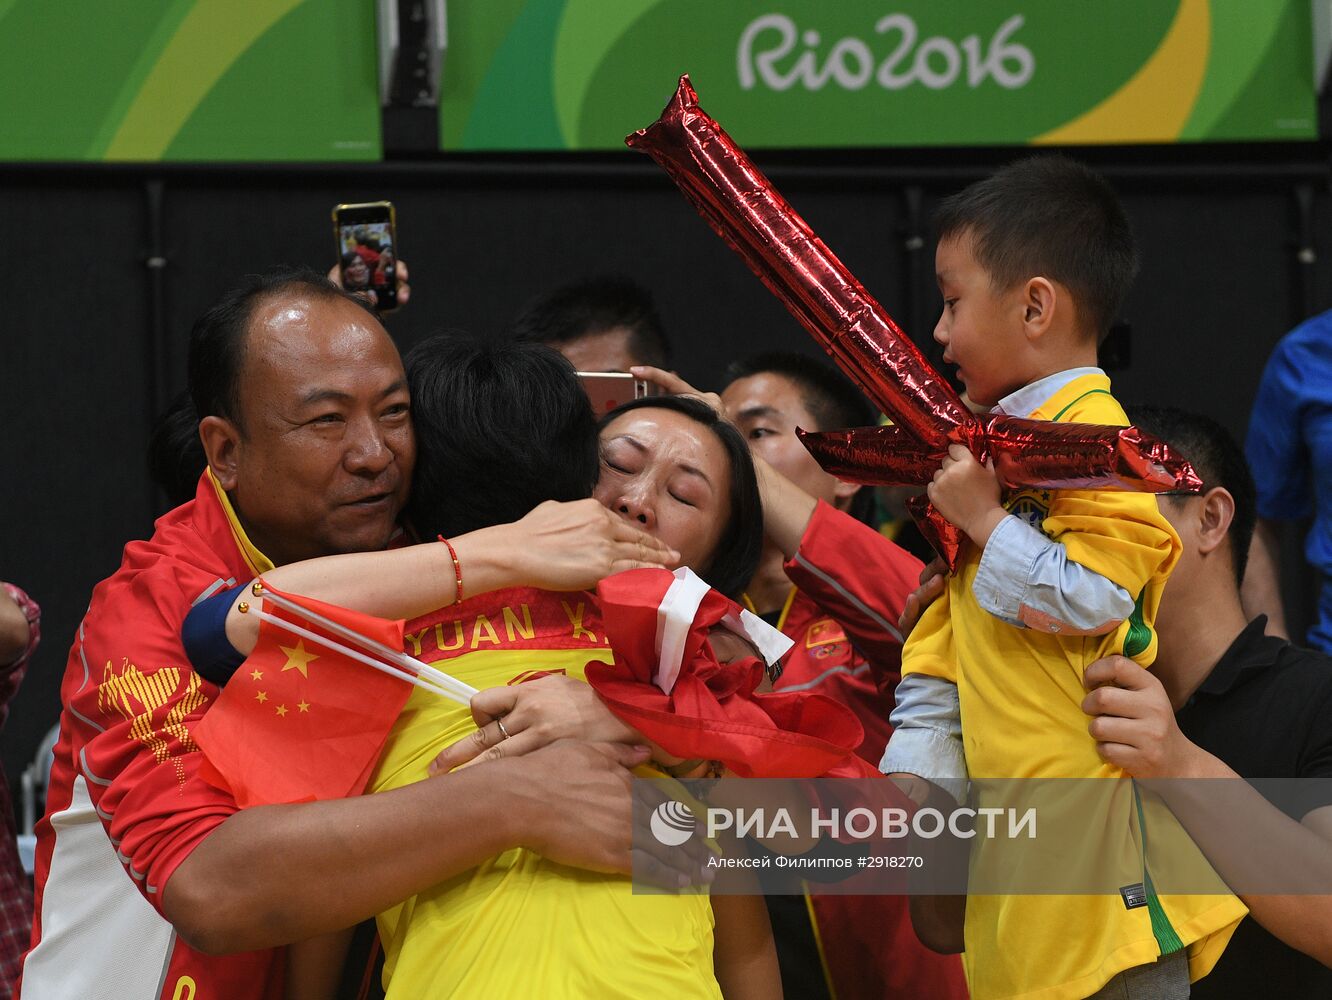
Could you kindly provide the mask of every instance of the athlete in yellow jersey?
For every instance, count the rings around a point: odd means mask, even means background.
[[[893,735],[881,766],[886,772],[922,776],[958,795],[967,778],[1122,778],[1124,772],[1102,761],[1081,708],[1084,670],[1099,657],[1120,652],[1148,667],[1157,650],[1152,621],[1180,542],[1149,495],[1124,492],[1021,491],[1003,498],[992,468],[980,466],[966,449],[955,445],[927,492],[939,511],[968,536],[963,559],[940,598],[924,612],[904,648]],[[1128,423],[1096,361],[1098,342],[1108,329],[1137,267],[1132,237],[1112,190],[1089,170],[1059,157],[1020,161],[941,206],[936,268],[945,308],[934,333],[974,402],[1016,417],[1124,426]],[[1233,895],[1157,896],[1143,841],[1165,839],[1207,871],[1206,863],[1169,814],[1142,808],[1137,790],[1126,782],[1104,800],[1075,852],[1112,872],[1131,871],[1124,894],[971,896],[967,899],[964,962],[975,999],[1074,1000],[1095,995],[1114,978],[1118,996],[1176,997],[1212,968],[1246,908]],[[973,864],[985,864],[988,845],[974,846]],[[1143,976],[1152,979],[1146,993],[1131,992]]]
[[[713,969],[713,917],[708,895],[634,894],[626,877],[568,869],[522,849],[510,851],[467,873],[412,898],[378,917],[388,997],[601,997],[721,997]],[[520,590],[486,595],[410,624],[407,650],[479,689],[505,684],[534,667],[579,678],[587,661],[612,659],[589,595]],[[370,786],[377,792],[423,779],[440,748],[476,729],[467,708],[417,689],[394,726]]]
[[[728,899],[717,910],[747,912],[765,931],[756,949],[753,925],[719,921],[714,939],[713,905],[706,894],[635,894],[627,878],[565,868],[527,850],[513,850],[380,914],[378,921],[386,955],[385,976],[390,997],[721,997],[720,978],[729,996],[767,996],[778,979],[761,900],[747,910]],[[423,464],[450,472],[435,491],[419,478],[411,510],[423,534],[459,532],[530,507],[557,489],[556,499],[590,492],[601,465],[588,404],[566,361],[538,345],[439,345],[418,350],[408,359]],[[757,557],[762,519],[742,501],[758,505],[752,467],[740,434],[696,400],[652,400],[629,425],[633,440],[610,442],[612,471],[656,469],[657,496],[621,491],[620,516],[651,531],[674,523],[680,534],[668,539],[682,559],[719,587],[743,584]],[[414,622],[407,631],[407,651],[478,688],[502,685],[534,670],[561,671],[579,679],[588,660],[611,660],[590,595],[513,590],[465,602]],[[415,691],[392,730],[371,785],[377,791],[427,778],[429,765],[442,748],[476,728],[469,711],[430,694]],[[460,493],[458,471],[483,467],[489,477]],[[522,433],[511,428],[517,412],[526,412]],[[523,378],[504,369],[544,368]],[[422,418],[423,405],[439,435],[428,432]]]

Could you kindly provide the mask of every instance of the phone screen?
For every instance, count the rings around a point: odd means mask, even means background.
[[[377,308],[384,312],[397,307],[397,247],[392,205],[387,202],[358,205],[339,205],[333,211],[343,287],[350,291],[357,292],[374,291]]]

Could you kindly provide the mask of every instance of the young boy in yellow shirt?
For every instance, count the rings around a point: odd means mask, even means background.
[[[1124,777],[1123,772],[1100,759],[1081,706],[1083,670],[1101,656],[1120,652],[1147,667],[1157,652],[1152,619],[1181,545],[1150,495],[1127,492],[1020,490],[1004,496],[992,467],[978,463],[966,448],[954,445],[927,490],[932,503],[971,540],[943,595],[925,611],[905,645],[891,740],[880,769],[901,776],[917,775],[960,797],[968,779]],[[936,269],[945,307],[933,334],[974,402],[1013,416],[1065,422],[1128,425],[1106,376],[1096,365],[1097,351],[1137,271],[1132,231],[1112,189],[1091,170],[1060,156],[1021,160],[941,204]],[[974,999],[1066,1000],[1103,995],[1162,998],[1188,995],[1188,983],[1209,971],[1245,910],[1233,895],[1157,896],[1143,860],[1141,891],[1115,895],[973,895],[966,900],[965,963]],[[1085,850],[1119,861],[1141,857],[1145,826],[1137,795],[1126,788],[1086,836]]]

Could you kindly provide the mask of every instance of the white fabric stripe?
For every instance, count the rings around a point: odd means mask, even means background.
[[[1028,417],[1039,408],[1042,404],[1075,380],[1090,375],[1106,377],[1106,373],[1098,367],[1082,367],[1065,370],[1045,376],[1017,390],[1001,399],[990,411],[1023,418]]]
[[[779,690],[784,693],[809,689],[821,684],[835,674],[846,673],[854,676],[858,676],[868,672],[870,668],[868,664],[862,664],[858,667],[852,668],[841,665],[830,668],[813,679],[799,684],[789,685],[782,685]]]
[[[167,959],[163,963],[155,997],[161,998],[165,990],[170,969],[170,960],[174,950],[177,935],[173,925],[171,929],[171,937],[166,950]],[[192,990],[187,994],[183,988],[184,984],[178,980],[173,995],[173,1000],[178,996],[183,1000],[194,1000],[194,991]],[[155,893],[156,888],[150,887],[148,891]]]
[[[722,620],[721,624],[730,630],[750,640],[758,649],[765,662],[770,666],[775,665],[794,646],[794,640],[769,624],[761,618],[746,609],[741,609],[738,614],[728,614]]]
[[[863,614],[882,628],[899,643],[903,641],[900,631],[880,615],[867,606],[844,587],[837,580],[809,562],[797,552],[796,562],[801,566],[837,591]]]
[[[94,720],[88,718],[78,711],[71,704],[67,706],[71,714],[85,724],[99,732],[105,733],[106,728]]]
[[[115,851],[117,858],[125,867],[133,879],[138,882],[144,882],[146,878],[146,874],[138,872],[133,866],[132,860],[120,850],[118,845],[115,845]]]
[[[50,816],[55,842],[42,902],[41,939],[23,962],[23,1000],[67,1000],[72,997],[100,1000],[156,1000],[161,995],[175,940],[173,929],[142,896],[123,870],[93,809],[86,781],[80,776],[74,779],[70,806]]]
[[[658,666],[653,682],[666,694],[670,694],[680,672],[686,641],[701,602],[711,589],[708,584],[685,566],[673,572],[675,578],[663,597],[658,607],[656,647]]]
[[[195,607],[215,594],[227,586],[226,581],[219,578],[211,584],[195,598],[191,602],[191,607]]]
[[[677,681],[682,665],[685,645],[702,601],[711,590],[709,585],[685,566],[673,572],[674,579],[662,597],[658,606],[656,648],[658,666],[652,681],[664,692],[669,694]],[[769,667],[776,664],[794,644],[791,639],[749,611],[742,609],[724,616],[718,624],[753,643]]]
[[[91,770],[87,762],[86,755],[86,746],[80,749],[80,760],[81,770],[88,780],[102,786],[108,786],[112,783],[110,779],[101,778],[95,775]]]
[[[80,660],[84,671],[84,677],[79,689],[81,691],[86,688],[90,680],[91,673],[87,662],[84,648],[85,642],[84,625],[81,621],[78,634],[78,647]],[[70,705],[69,709],[72,715],[87,725],[99,732],[106,732],[105,727],[81,714]]]

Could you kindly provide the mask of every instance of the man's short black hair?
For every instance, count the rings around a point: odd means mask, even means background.
[[[255,308],[268,297],[292,290],[299,290],[330,298],[346,298],[375,315],[373,308],[361,298],[344,291],[325,277],[307,268],[282,267],[261,275],[250,275],[226,293],[196,321],[191,332],[188,365],[189,390],[197,417],[220,416],[242,428],[240,417],[239,378],[244,361],[246,336]]]
[[[182,390],[156,420],[150,438],[148,450],[149,473],[152,479],[164,492],[172,508],[195,498],[199,479],[208,463],[199,435],[199,419],[189,392]]]
[[[797,387],[805,407],[817,422],[818,426],[805,429],[824,431],[874,425],[876,418],[873,408],[855,386],[832,366],[809,356],[793,352],[765,352],[731,363],[727,369],[727,384],[756,375],[770,373],[785,377]]]
[[[544,345],[443,336],[426,340],[411,350],[405,360],[417,443],[417,461],[406,516],[420,538],[448,537],[484,527],[518,520],[544,500],[570,501],[589,497],[597,481],[600,463],[595,416],[586,393],[568,361]]]
[[[752,458],[747,445],[737,428],[719,415],[711,406],[696,398],[688,396],[650,396],[626,402],[602,417],[599,426],[603,428],[627,412],[648,408],[668,409],[686,416],[710,430],[719,441],[727,455],[730,469],[730,507],[725,530],[707,565],[690,567],[716,590],[734,599],[739,598],[757,570],[763,545],[763,521],[762,506]]]
[[[1131,406],[1127,408],[1127,415],[1139,429],[1160,438],[1192,463],[1207,489],[1222,487],[1234,497],[1235,510],[1228,534],[1237,585],[1242,584],[1256,518],[1256,491],[1254,481],[1241,448],[1225,428],[1209,417],[1168,407]],[[1168,497],[1167,502],[1183,502],[1186,498]]]
[[[511,332],[515,339],[557,346],[622,327],[629,331],[629,348],[641,363],[666,369],[671,361],[671,348],[651,295],[644,287],[621,275],[605,275],[563,286],[546,295],[526,310],[515,322]]]
[[[1117,317],[1138,270],[1138,255],[1132,231],[1116,193],[1102,177],[1083,164],[1060,155],[1040,155],[1019,160],[941,202],[935,218],[940,240],[971,236],[974,259],[986,270],[995,289],[1009,289],[1038,275],[1064,284],[1072,293],[1079,327],[1103,341]]]

